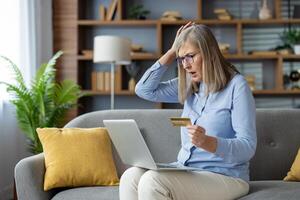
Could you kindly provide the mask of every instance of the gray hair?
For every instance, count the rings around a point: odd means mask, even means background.
[[[236,73],[239,73],[237,69],[224,58],[219,48],[217,41],[208,26],[204,25],[199,25],[195,24],[182,31],[175,41],[176,54],[178,55],[179,50],[184,43],[189,42],[199,48],[200,53],[203,61],[202,65],[202,69],[203,83],[207,85],[205,92],[207,96],[210,93],[217,92],[225,88],[228,83]],[[195,83],[192,82],[183,67],[180,64],[178,67],[178,77],[179,87],[178,85],[179,102],[184,103],[185,99],[193,92],[197,92],[199,90],[199,86]]]

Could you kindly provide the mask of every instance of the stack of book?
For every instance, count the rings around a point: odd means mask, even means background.
[[[110,72],[104,71],[93,71],[92,74],[92,90],[95,91],[110,91],[111,89],[111,76]]]
[[[219,9],[214,9],[214,13],[216,14],[218,19],[221,20],[231,20],[232,18],[231,14],[226,10],[228,9],[221,8],[217,8]]]
[[[165,20],[174,21],[181,20],[182,18],[182,16],[180,12],[178,11],[165,11],[162,15],[161,20]]]
[[[117,9],[118,0],[112,0],[112,1],[107,9],[106,9],[104,5],[102,3],[99,7],[99,14],[100,20],[105,20],[110,21],[114,19],[116,15]],[[120,15],[119,18],[120,20]]]

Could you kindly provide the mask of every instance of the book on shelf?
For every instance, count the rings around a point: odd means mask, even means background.
[[[104,72],[100,71],[101,72],[97,72],[97,90],[102,91],[103,91],[105,87],[104,88],[105,81]]]
[[[112,0],[111,4],[109,6],[106,17],[106,20],[113,20],[115,13],[116,13],[118,0]]]
[[[104,91],[110,91],[111,87],[111,80],[110,82],[111,77],[110,72],[104,72]]]
[[[133,57],[149,57],[154,56],[154,54],[150,52],[132,52],[129,54]]]
[[[115,82],[114,86],[115,92],[117,92],[121,90],[122,90],[122,67],[121,65],[117,65],[115,72],[115,80],[114,84]]]
[[[92,80],[91,85],[91,89],[95,91],[96,89],[97,91],[97,73],[98,72],[94,71],[92,73],[91,82]]]
[[[93,71],[91,74],[91,90],[95,91],[99,91],[106,92],[111,90],[111,72],[105,71]],[[121,73],[121,68],[118,68],[115,73],[115,77],[114,86],[116,91],[120,91],[121,89],[121,85],[119,84],[117,84],[121,82],[120,74],[118,73]]]
[[[232,16],[228,15],[218,15],[218,19],[221,20],[231,20],[232,18]]]
[[[83,49],[85,50],[81,50],[81,54],[86,58],[94,57],[93,56],[93,50]]]
[[[278,54],[277,51],[273,50],[268,50],[270,51],[266,50],[253,50],[255,51],[251,51],[248,53],[252,55],[267,56],[273,56]]]
[[[106,20],[106,9],[102,3],[99,7],[99,19],[102,20]]]
[[[221,14],[228,13],[227,9],[223,8],[215,8],[214,11],[215,14]]]
[[[216,8],[218,9],[214,9],[214,13],[216,14],[218,19],[221,20],[231,20],[232,18],[231,14],[229,13],[227,9],[221,8]]]

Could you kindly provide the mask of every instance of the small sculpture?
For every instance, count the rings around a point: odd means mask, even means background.
[[[214,9],[214,14],[216,14],[218,19],[221,20],[232,20],[233,17],[232,16],[227,9],[223,8],[216,8],[218,9]]]
[[[163,13],[161,18],[159,19],[164,20],[175,21],[183,19],[182,18],[182,14],[178,11],[169,10],[167,11],[166,11]]]
[[[263,20],[270,19],[272,18],[272,14],[270,9],[268,8],[267,4],[267,0],[263,0],[263,5],[259,12],[259,19]]]
[[[246,75],[245,78],[251,90],[254,91],[256,89],[255,80],[255,76],[253,75]]]
[[[300,78],[300,73],[298,71],[294,70],[292,70],[290,74],[290,80],[292,81],[292,85],[291,89],[300,89],[299,86],[298,82]]]
[[[140,68],[136,65],[136,62],[132,62],[132,64],[130,65],[125,66],[126,70],[130,76],[130,79],[128,83],[128,90],[130,91],[134,91],[136,83],[136,82],[135,78]]]

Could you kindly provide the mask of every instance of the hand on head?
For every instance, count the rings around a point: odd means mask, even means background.
[[[175,43],[176,39],[180,34],[182,31],[191,26],[195,24],[194,22],[190,21],[186,24],[181,26],[177,31],[175,39],[171,48],[174,52],[176,51],[175,48]]]
[[[191,22],[188,22],[188,23],[184,25],[179,28],[176,34],[176,36],[171,48],[159,59],[159,63],[166,66],[172,63],[176,57],[176,53],[175,42],[176,38],[179,36],[182,31],[191,26],[195,23],[193,22],[189,21]]]

